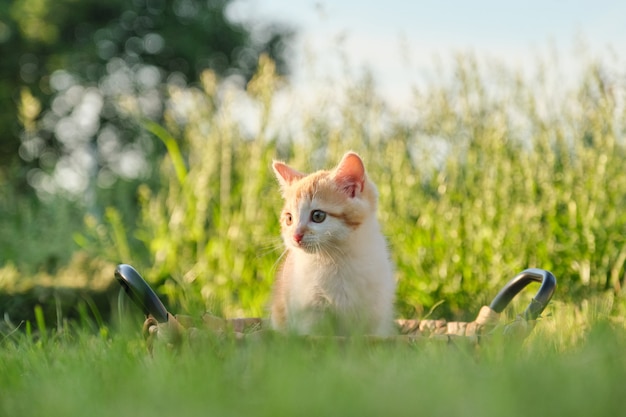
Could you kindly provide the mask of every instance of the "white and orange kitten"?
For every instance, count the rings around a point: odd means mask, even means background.
[[[305,334],[333,333],[338,334],[363,334],[385,336],[393,333],[393,310],[395,283],[389,253],[376,216],[378,194],[375,185],[368,179],[362,160],[356,153],[347,152],[338,166],[330,171],[323,170],[307,175],[275,160],[273,167],[280,185],[285,204],[280,217],[282,237],[286,247],[286,256],[276,278],[271,309],[271,321],[274,329]]]

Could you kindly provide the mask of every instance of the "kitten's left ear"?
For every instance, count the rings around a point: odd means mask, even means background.
[[[272,165],[277,178],[282,188],[289,185],[293,182],[302,178],[306,175],[290,167],[284,163],[279,161],[274,161]]]
[[[347,152],[335,170],[335,180],[349,197],[354,198],[359,193],[363,191],[365,180],[365,169],[361,159],[355,152]]]

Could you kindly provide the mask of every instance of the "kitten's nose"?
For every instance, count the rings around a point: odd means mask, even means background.
[[[304,234],[303,233],[295,232],[293,236],[294,241],[298,244],[300,244],[303,238]]]

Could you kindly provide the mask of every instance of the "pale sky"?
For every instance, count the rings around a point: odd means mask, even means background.
[[[336,73],[341,71],[340,56],[344,55],[354,69],[367,67],[372,73],[382,92],[388,96],[401,98],[406,85],[418,82],[435,70],[434,58],[449,59],[457,52],[471,51],[480,57],[484,56],[514,67],[530,66],[536,57],[550,54],[555,50],[559,53],[560,61],[568,71],[575,71],[580,62],[579,45],[584,44],[588,55],[593,57],[617,55],[621,64],[626,68],[626,2],[601,0],[587,1],[543,0],[510,1],[484,0],[419,1],[403,0],[368,1],[348,0],[339,1],[319,0],[239,0],[230,12],[244,19],[277,20],[293,25],[299,33],[294,49],[293,78],[295,84],[306,88],[310,80],[308,73],[313,56],[316,73]]]

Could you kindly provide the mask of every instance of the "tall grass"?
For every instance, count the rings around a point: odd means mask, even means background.
[[[460,56],[448,77],[415,92],[413,118],[401,117],[385,105],[370,78],[350,80],[331,99],[322,97],[316,111],[279,118],[274,110],[282,83],[265,59],[245,95],[258,120],[242,127],[235,91],[223,88],[211,73],[204,74],[199,87],[173,88],[165,125],[143,124],[169,151],[160,162],[160,186],[140,186],[138,224],[127,224],[118,207],[106,209],[102,223],[88,217],[89,234],[80,243],[98,242],[98,253],[110,261],[132,263],[167,296],[173,311],[198,312],[206,309],[229,316],[263,316],[280,250],[277,216],[282,203],[269,167],[273,158],[285,159],[304,171],[332,166],[348,148],[360,152],[380,193],[380,217],[392,251],[398,279],[398,315],[422,317],[441,301],[445,301],[430,316],[470,317],[514,274],[525,267],[545,267],[556,274],[560,284],[556,297],[528,340],[485,339],[479,347],[422,343],[414,345],[369,344],[357,339],[344,343],[315,343],[273,335],[240,342],[208,337],[175,353],[160,345],[153,356],[147,355],[140,333],[140,319],[119,326],[91,320],[83,307],[82,323],[50,322],[37,307],[34,323],[24,323],[18,332],[8,319],[0,327],[0,415],[94,416],[103,415],[481,415],[619,415],[623,396],[626,303],[623,299],[626,219],[622,209],[626,195],[626,175],[623,171],[625,112],[623,74],[608,74],[602,65],[593,63],[578,84],[556,91],[540,77],[532,80],[468,56]],[[18,270],[4,268],[7,278],[19,280]],[[57,232],[67,220],[55,224],[43,225]],[[11,233],[2,229],[0,238],[7,240]]]
[[[626,174],[622,166],[626,154],[623,74],[608,74],[600,63],[591,63],[578,83],[557,88],[545,80],[559,76],[546,69],[537,78],[523,77],[512,70],[461,54],[448,75],[415,92],[411,119],[393,112],[377,94],[371,78],[350,80],[330,98],[321,97],[315,111],[277,116],[273,109],[281,84],[270,61],[263,58],[258,73],[247,88],[246,101],[256,116],[252,129],[242,127],[238,104],[232,91],[221,87],[212,73],[205,73],[199,87],[171,88],[171,100],[165,126],[145,125],[169,150],[161,165],[161,185],[158,189],[140,188],[141,217],[137,226],[125,225],[148,248],[148,258],[132,253],[119,254],[118,260],[136,264],[169,298],[170,302],[182,310],[208,309],[227,315],[263,315],[280,251],[277,217],[281,202],[270,168],[272,158],[283,158],[304,171],[333,166],[347,149],[359,151],[380,193],[379,215],[392,250],[398,284],[398,315],[420,316],[443,300],[435,315],[466,317],[474,314],[512,275],[529,266],[550,269],[559,280],[558,298],[572,300],[596,293],[620,294],[625,283],[626,239]]]

